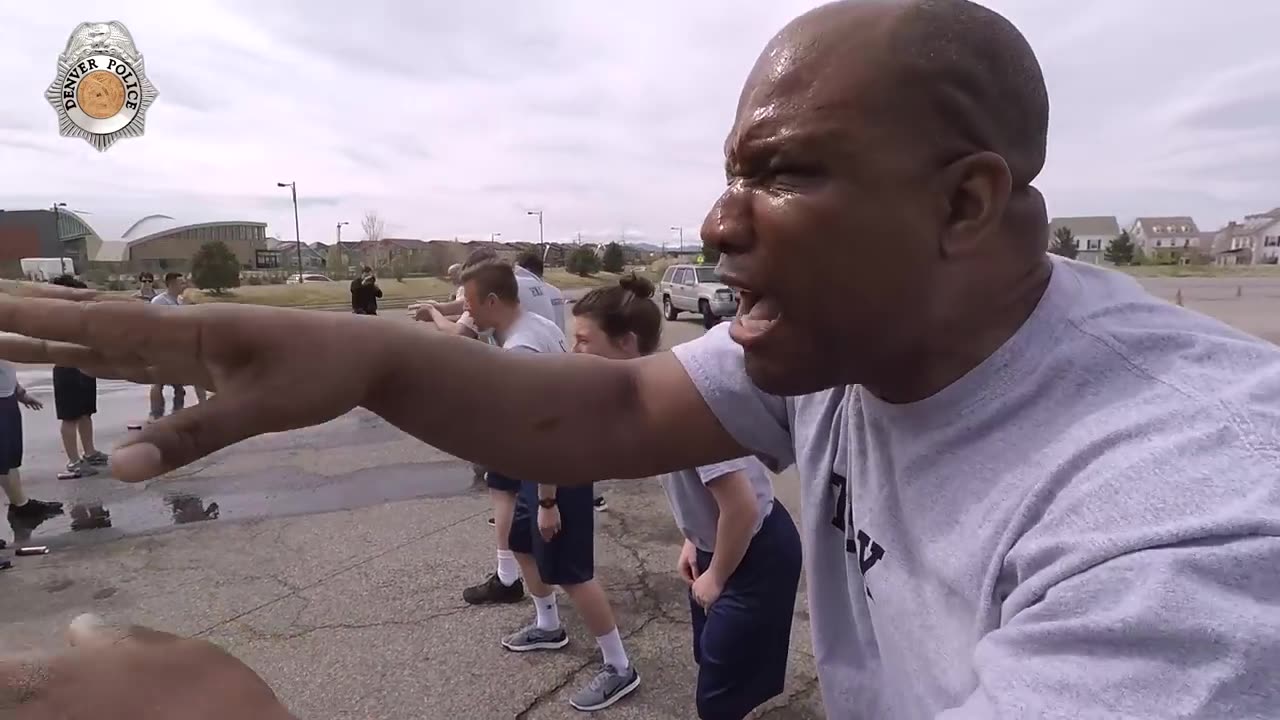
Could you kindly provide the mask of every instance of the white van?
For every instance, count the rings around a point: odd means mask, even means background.
[[[21,270],[27,279],[33,281],[47,282],[57,277],[68,274],[75,274],[73,258],[24,258],[20,260]]]

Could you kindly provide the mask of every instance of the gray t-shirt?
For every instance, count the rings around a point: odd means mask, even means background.
[[[661,482],[670,503],[677,526],[685,537],[702,551],[714,552],[720,508],[707,485],[733,472],[742,471],[748,478],[756,499],[758,512],[753,531],[753,535],[759,530],[772,508],[774,497],[771,479],[767,470],[757,458],[750,456],[668,474],[662,477]]]
[[[983,364],[930,398],[911,404],[889,405],[855,385],[787,399],[762,394],[746,378],[741,353],[722,326],[675,352],[724,427],[746,447],[782,466],[795,464],[802,483],[802,533],[814,651],[829,718],[974,720],[992,718],[1280,718],[1280,351],[1275,346],[1148,295],[1134,280],[1112,271],[1055,258],[1052,280],[1038,307],[1019,331]]]
[[[172,306],[177,306],[186,305],[181,295],[177,296],[172,295],[167,292],[162,292],[151,298],[150,303],[155,305]]]
[[[499,339],[502,349],[542,353],[562,353],[567,351],[564,335],[552,321],[537,313],[522,309],[517,319]]]

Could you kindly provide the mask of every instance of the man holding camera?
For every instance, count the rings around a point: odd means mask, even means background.
[[[350,288],[352,308],[353,313],[367,315],[377,315],[378,299],[382,297],[383,293],[376,283],[376,277],[371,267],[366,266],[362,268],[361,276],[352,280]]]

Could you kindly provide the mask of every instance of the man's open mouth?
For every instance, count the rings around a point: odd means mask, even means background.
[[[734,339],[740,343],[749,342],[766,334],[781,318],[781,310],[777,303],[769,296],[760,294],[754,291],[737,288],[739,295],[739,309],[735,320]]]

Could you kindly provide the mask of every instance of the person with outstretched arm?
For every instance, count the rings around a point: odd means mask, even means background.
[[[727,185],[703,222],[702,241],[721,252],[719,273],[742,297],[737,319],[673,350],[634,360],[513,353],[404,325],[308,311],[208,304],[180,313],[137,304],[21,299],[0,300],[0,329],[30,337],[0,337],[0,358],[80,367],[94,376],[206,385],[218,394],[135,434],[111,458],[120,479],[143,481],[254,435],[316,425],[361,406],[437,448],[529,482],[581,486],[602,478],[641,478],[754,454],[774,470],[794,465],[801,485],[802,539],[814,658],[828,717],[981,720],[996,718],[1272,718],[1280,704],[1280,630],[1274,601],[1280,592],[1280,348],[1152,296],[1125,274],[1046,255],[1046,202],[1034,185],[1047,154],[1048,96],[1038,62],[1023,36],[1004,17],[966,0],[845,0],[805,13],[772,39],[747,78],[725,146]],[[205,717],[276,717],[282,711],[251,673],[195,641],[125,642],[35,662],[0,664],[0,690],[30,718],[101,718],[104,707],[133,718],[179,717],[195,696]],[[304,361],[311,382],[328,390],[281,404]],[[75,697],[82,714],[61,712],[52,698]],[[181,675],[147,672],[181,664]],[[353,345],[371,362],[351,362]],[[239,686],[261,701],[246,706]]]

